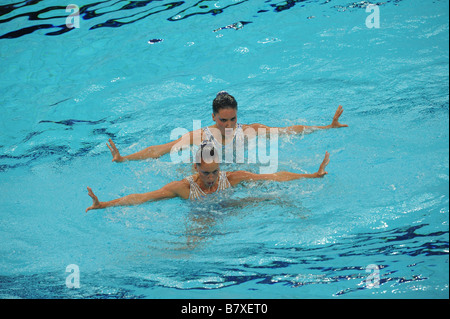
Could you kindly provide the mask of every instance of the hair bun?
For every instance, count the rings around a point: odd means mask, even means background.
[[[228,92],[224,91],[221,91],[217,93],[217,96],[223,95],[227,94],[225,95],[229,95]]]

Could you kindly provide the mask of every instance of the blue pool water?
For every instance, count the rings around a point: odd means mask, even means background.
[[[2,0],[0,7],[0,86],[2,114],[0,122],[0,298],[449,298],[449,32],[448,1],[388,0],[378,4],[380,28],[367,28],[367,3],[348,0],[294,1],[263,0],[247,1],[118,1]],[[174,127],[192,128],[193,119],[211,126],[211,101],[219,90],[226,90],[238,99],[240,123],[262,123],[275,126],[329,124],[339,103],[345,108],[341,121],[350,127],[279,138],[279,170],[314,173],[327,149],[332,156],[325,179],[238,186],[227,203],[192,205],[180,199],[83,213],[91,203],[85,187],[90,185],[102,201],[132,193],[152,191],[192,173],[189,165],[172,163],[169,156],[139,162],[113,163],[105,142],[111,137],[124,155],[168,141]],[[80,7],[80,28],[66,28],[66,6],[72,2]],[[67,288],[67,265],[79,266],[80,288]],[[377,265],[379,274],[378,288],[369,289],[368,280],[373,273],[365,271],[369,265]]]

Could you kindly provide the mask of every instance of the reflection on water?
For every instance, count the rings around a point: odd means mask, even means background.
[[[246,4],[250,0],[230,1],[220,1],[213,4],[208,0],[200,0],[194,4],[184,1],[161,1],[148,0],[144,1],[114,0],[106,0],[83,5],[76,12],[83,21],[89,23],[89,30],[94,30],[100,28],[117,28],[143,20],[158,14],[170,13],[163,17],[169,21],[174,22],[200,15],[218,15],[230,10],[239,10],[240,6]],[[0,6],[0,24],[5,24],[5,30],[11,26],[13,30],[0,35],[0,39],[14,39],[43,29],[49,31],[44,35],[51,36],[61,35],[76,29],[66,27],[66,20],[70,13],[66,11],[66,3],[43,8],[44,0],[35,0],[33,1],[21,1],[14,3]],[[277,13],[288,10],[299,4],[304,7],[311,1],[299,0],[282,1],[268,0],[254,9],[254,17],[268,12]],[[357,8],[366,8],[360,2],[344,3],[340,5],[329,4],[330,9],[337,10],[341,12]],[[228,26],[210,31],[217,31],[231,28],[237,30],[241,29],[246,24],[252,22],[234,21]],[[16,30],[13,26],[14,20],[28,18],[23,27]],[[377,5],[381,5],[391,2],[399,3],[399,0],[388,0]]]

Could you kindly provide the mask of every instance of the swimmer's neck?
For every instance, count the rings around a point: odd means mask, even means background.
[[[216,124],[213,125],[209,127],[219,131],[221,135],[221,144],[224,145],[226,144],[227,140],[227,136],[225,135],[225,131],[220,130]],[[236,128],[237,127],[234,127],[230,129],[232,129],[232,132],[228,138],[234,139],[234,135]],[[213,135],[217,140],[217,135],[216,137],[213,133]]]
[[[202,180],[200,178],[199,174],[197,173],[195,177],[194,175],[194,180],[200,188],[205,194],[210,194],[216,192],[218,188],[218,180],[220,179],[217,179],[211,187],[208,186],[204,184]]]

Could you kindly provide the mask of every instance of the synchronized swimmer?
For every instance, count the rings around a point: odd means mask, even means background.
[[[222,153],[217,150],[233,143],[225,143],[231,131],[233,141],[243,135],[244,130],[249,128],[254,130],[261,129],[276,129],[281,133],[289,134],[293,133],[310,132],[317,130],[335,128],[348,127],[348,125],[339,123],[339,119],[343,112],[342,105],[339,106],[330,125],[322,126],[306,126],[300,125],[272,128],[262,124],[257,124],[244,125],[237,123],[237,103],[233,96],[224,91],[218,93],[213,102],[213,120],[216,124],[189,133],[179,139],[166,144],[151,146],[139,152],[126,156],[121,156],[117,148],[111,139],[107,145],[113,157],[112,162],[120,162],[132,160],[141,160],[151,158],[157,158],[168,153],[175,147],[195,145],[196,141],[194,137],[196,134],[201,136],[200,147],[195,155],[194,166],[196,173],[179,181],[174,181],[155,191],[138,194],[133,194],[106,202],[100,202],[90,187],[87,187],[89,196],[93,199],[93,203],[86,211],[116,206],[125,206],[142,204],[147,202],[179,197],[183,199],[197,200],[213,193],[217,193],[246,181],[257,181],[261,180],[283,182],[306,178],[320,178],[328,174],[325,169],[329,162],[329,153],[327,152],[317,172],[310,174],[301,174],[284,171],[268,174],[258,174],[240,170],[236,171],[220,171],[221,158],[217,155]]]
[[[348,127],[348,125],[339,123],[339,119],[343,112],[341,104],[336,111],[330,125],[322,126],[313,126],[295,125],[287,127],[271,127],[261,124],[256,123],[247,125],[237,123],[237,117],[238,105],[236,99],[225,91],[221,91],[217,95],[212,104],[213,111],[212,118],[215,124],[195,131],[191,131],[178,139],[165,144],[150,146],[138,152],[122,157],[114,142],[110,139],[107,145],[111,152],[113,162],[120,162],[136,160],[144,160],[150,158],[158,158],[168,153],[175,147],[191,146],[195,144],[199,145],[205,141],[210,141],[219,149],[226,148],[227,134],[229,134],[234,138],[227,144],[233,144],[234,140],[242,138],[246,130],[257,131],[264,128],[268,133],[272,129],[277,129],[278,133],[285,134],[306,133],[326,129]],[[197,139],[197,136],[202,137]]]
[[[325,169],[329,162],[329,153],[327,152],[317,172],[310,174],[301,174],[284,171],[271,174],[258,174],[245,171],[234,171],[230,172],[220,171],[220,167],[218,153],[215,148],[211,143],[207,142],[202,144],[196,154],[194,167],[197,173],[182,180],[169,183],[160,189],[150,192],[138,194],[133,194],[113,200],[105,202],[100,202],[97,197],[88,186],[88,193],[93,201],[92,205],[86,209],[86,212],[93,209],[101,209],[114,206],[126,206],[142,204],[149,201],[156,201],[166,199],[179,197],[185,199],[196,200],[213,193],[220,192],[228,188],[233,187],[244,181],[257,181],[261,180],[283,182],[306,178],[320,178],[328,174]]]

